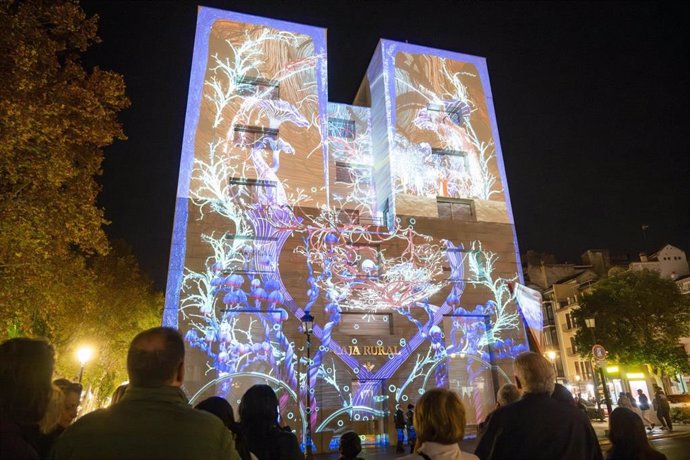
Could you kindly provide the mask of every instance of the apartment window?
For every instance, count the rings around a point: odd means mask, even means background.
[[[233,196],[245,195],[250,202],[258,202],[275,199],[277,187],[277,183],[273,181],[236,177],[231,177],[228,180]]]
[[[437,197],[437,207],[439,218],[448,220],[471,221],[475,221],[474,203],[472,200],[448,198],[444,197]]]
[[[567,328],[569,330],[573,328],[570,312],[565,315]]]
[[[236,80],[237,87],[236,91],[238,95],[248,97],[248,96],[257,97],[264,99],[279,99],[279,82],[258,77],[243,77]]]
[[[259,237],[251,235],[240,235],[229,233],[225,235],[225,243],[227,246],[227,254],[234,254],[226,262],[223,268],[226,273],[247,274],[263,274],[274,273],[276,268],[277,241],[277,237]]]
[[[360,185],[369,185],[371,182],[371,169],[369,166],[337,161],[335,162],[336,169],[336,176],[335,181],[341,183],[352,184],[356,183]]]
[[[554,319],[552,306],[551,303],[546,303],[544,306],[545,311],[547,319],[550,321],[548,322],[553,322]]]
[[[355,121],[353,120],[334,118],[328,118],[328,135],[332,137],[344,138],[347,139],[354,140],[356,136],[356,132]]]
[[[467,153],[462,151],[456,150],[432,148],[432,154],[435,161],[439,166],[451,169],[462,174],[468,172]]]
[[[263,142],[271,140],[276,141],[279,133],[278,129],[274,129],[255,126],[243,125],[236,125],[234,128],[234,134],[233,141],[235,146],[250,148],[259,146]]]
[[[575,338],[573,337],[571,337],[570,340],[572,351],[574,354],[578,353],[578,350],[576,345]]]
[[[429,103],[426,110],[443,113],[454,123],[458,125],[462,125],[469,121],[471,110],[470,106],[463,101],[445,101],[441,103]]]

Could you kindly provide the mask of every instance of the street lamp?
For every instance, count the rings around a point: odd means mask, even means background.
[[[596,377],[596,368],[598,368],[603,389],[605,401],[609,417],[612,411],[612,405],[603,369],[598,363],[594,363],[595,369],[594,374]],[[591,317],[585,319],[585,325],[590,331],[592,335],[593,341],[596,344],[595,328],[596,324],[595,318]],[[595,376],[595,386],[598,388]],[[597,401],[598,399],[598,390],[597,391]],[[603,346],[601,349],[603,350]]]
[[[77,351],[77,357],[80,363],[79,383],[81,383],[83,376],[84,368],[87,362],[92,358],[93,354],[93,348],[86,346],[81,346]]]
[[[546,357],[550,360],[554,368],[555,377],[557,380],[558,376],[558,371],[555,360],[556,360],[557,354],[554,350],[550,350],[546,352]]]
[[[305,440],[306,444],[305,455],[306,460],[313,460],[312,447],[311,404],[312,399],[311,394],[311,384],[310,380],[311,374],[311,359],[310,355],[311,341],[311,335],[313,328],[314,317],[310,314],[309,310],[305,312],[301,319],[303,331],[306,336],[307,366],[306,380],[307,390],[307,394],[306,415],[307,419],[306,438]]]

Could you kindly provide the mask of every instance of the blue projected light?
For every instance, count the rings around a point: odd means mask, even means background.
[[[386,41],[379,44],[357,102],[360,106],[327,103],[326,37],[324,29],[200,7],[195,42],[163,324],[182,329],[188,347],[200,351],[195,380],[188,384],[193,401],[214,393],[235,402],[251,383],[269,383],[277,392],[282,417],[305,426],[307,413],[316,432],[341,430],[354,421],[381,418],[400,401],[412,401],[434,386],[458,388],[477,419],[486,412],[497,378],[507,375],[497,364],[526,349],[521,323],[510,286],[520,279],[518,252],[505,252],[506,241],[489,251],[478,237],[507,224],[514,228],[486,69],[481,58]],[[306,311],[316,317],[309,361],[299,320]],[[312,390],[311,407],[306,406],[308,386]],[[378,436],[374,442],[388,443],[388,436]]]

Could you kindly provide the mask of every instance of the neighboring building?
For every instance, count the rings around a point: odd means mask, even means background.
[[[512,356],[527,349],[525,332],[510,291],[511,282],[522,281],[515,232],[486,66],[483,58],[381,40],[353,105],[328,103],[325,29],[201,7],[199,11],[183,145],[163,324],[181,329],[188,348],[186,388],[193,402],[210,395],[225,396],[235,407],[250,384],[267,383],[278,392],[282,421],[304,434],[308,417],[320,451],[345,430],[354,429],[369,443],[386,443],[394,429],[389,417],[398,405],[414,404],[427,387],[450,387],[461,393],[471,424],[482,420],[494,406],[497,387],[512,379]],[[307,311],[315,317],[309,348],[299,322]]]
[[[658,272],[662,278],[675,280],[679,277],[689,274],[690,272],[686,255],[684,251],[674,246],[668,244],[658,251],[648,256],[644,253],[640,253],[640,261],[630,263],[630,269],[634,271],[639,271],[645,269]]]

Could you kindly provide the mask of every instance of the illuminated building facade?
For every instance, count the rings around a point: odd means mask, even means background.
[[[515,233],[486,67],[482,58],[381,40],[353,106],[328,103],[326,41],[324,29],[201,7],[199,13],[191,77],[163,324],[181,329],[188,348],[186,388],[193,402],[211,395],[225,396],[234,406],[252,383],[269,383],[278,393],[282,420],[302,434],[306,425],[307,377],[312,389],[311,419],[317,451],[324,449],[343,431],[354,428],[372,443],[386,443],[394,430],[391,415],[397,405],[413,404],[426,388],[445,386],[459,391],[468,409],[468,424],[482,420],[494,404],[495,390],[512,376],[512,356],[527,349],[524,330],[510,285],[521,278]],[[300,320],[306,310],[315,317],[311,361],[307,362]]]

